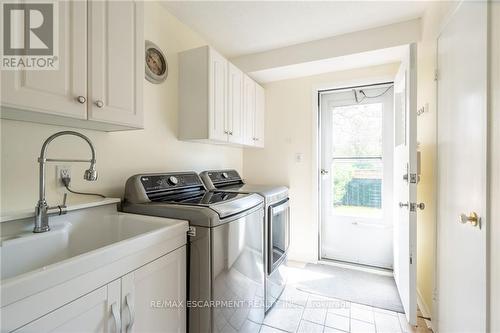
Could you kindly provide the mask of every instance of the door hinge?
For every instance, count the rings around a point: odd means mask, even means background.
[[[411,173],[403,175],[403,179],[408,182],[413,184],[417,184],[418,180],[418,178],[417,174],[413,173]]]
[[[437,82],[439,78],[439,73],[438,69],[435,69],[434,74],[434,81],[435,81]]]
[[[417,174],[415,173],[411,173],[409,174],[410,178],[410,183],[415,184],[417,183],[418,179]]]
[[[196,235],[196,228],[191,226],[190,226],[187,232],[187,235],[193,237],[197,236]]]
[[[409,261],[411,265],[412,263],[412,256],[410,256]]]

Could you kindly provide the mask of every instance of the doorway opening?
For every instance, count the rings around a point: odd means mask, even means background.
[[[390,82],[324,91],[319,92],[320,151],[321,170],[320,189],[320,260],[332,261],[367,266],[389,270],[393,269],[393,187],[394,95],[394,84]]]

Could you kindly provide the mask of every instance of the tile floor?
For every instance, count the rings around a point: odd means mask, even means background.
[[[299,290],[292,286],[287,286],[280,298],[266,317],[260,333],[281,333],[285,332],[324,333],[336,332],[389,333],[415,332],[422,333],[433,332],[426,328],[424,320],[419,318],[417,327],[413,327],[408,324],[403,314],[345,301],[321,296]]]

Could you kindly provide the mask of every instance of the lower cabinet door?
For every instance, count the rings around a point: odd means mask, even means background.
[[[122,277],[121,293],[122,323],[122,332],[186,332],[186,246],[183,247],[164,256]]]
[[[38,319],[16,330],[15,332],[31,332],[35,333],[50,332],[59,332],[63,333],[72,332],[83,332],[88,333],[92,332],[113,333],[119,333],[121,328],[120,311],[120,280],[115,280],[107,285],[85,295]]]

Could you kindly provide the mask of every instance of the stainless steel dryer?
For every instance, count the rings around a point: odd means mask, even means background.
[[[264,272],[264,243],[263,239],[264,227],[263,200],[261,196],[254,194],[242,194],[217,191],[207,191],[198,175],[193,172],[176,173],[140,174],[129,178],[126,183],[124,201],[121,208],[125,212],[174,218],[188,220],[190,224],[188,266],[188,332],[253,331],[258,332],[264,317],[265,277]]]
[[[286,285],[286,270],[285,266],[287,261],[290,236],[290,222],[288,188],[284,186],[275,186],[246,184],[236,170],[212,170],[202,172],[200,175],[207,188],[212,191],[223,191],[227,193],[249,194],[253,193],[261,195],[264,199],[265,203],[265,255],[264,259],[266,270],[266,312],[272,307],[283,291]]]

